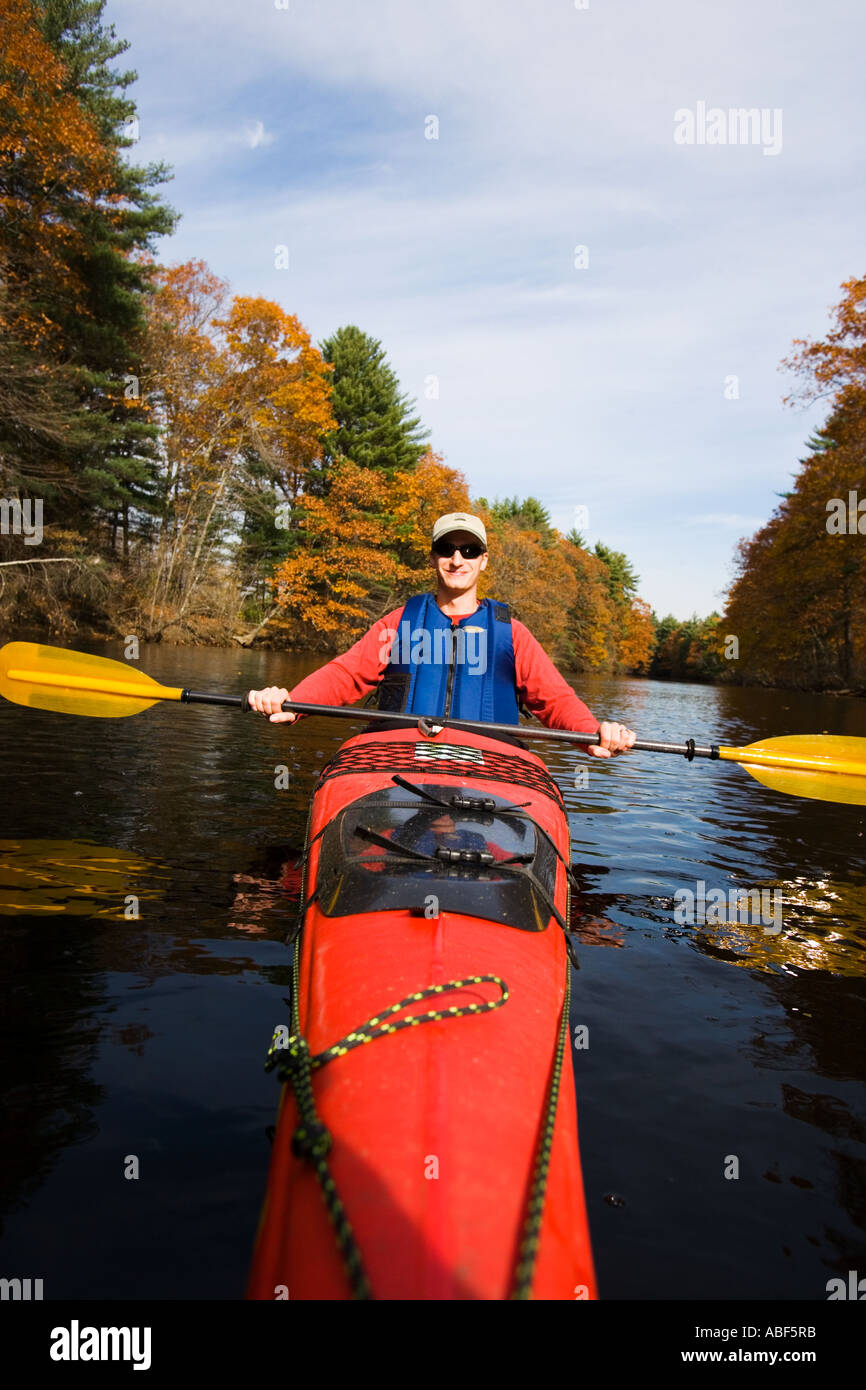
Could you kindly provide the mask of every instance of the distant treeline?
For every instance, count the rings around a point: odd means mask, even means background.
[[[5,45],[0,60],[0,575],[5,632],[37,627],[63,637],[82,632],[188,642],[264,642],[326,652],[341,649],[378,617],[429,582],[429,528],[441,512],[469,508],[485,516],[492,539],[486,591],[510,603],[562,666],[682,679],[727,679],[840,687],[864,680],[864,544],[857,520],[864,487],[864,283],[851,281],[827,343],[801,344],[792,364],[814,394],[830,394],[832,411],[791,491],[764,529],[740,547],[738,572],[724,616],[659,619],[638,595],[638,579],[624,553],[556,530],[537,498],[473,499],[465,478],[433,450],[378,341],[349,324],[316,346],[298,318],[265,298],[239,297],[202,262],[160,266],[155,247],[178,221],[158,192],[169,171],[131,162],[138,118],[127,90],[135,75],[111,66],[127,47],[102,20],[102,0],[0,0]],[[844,527],[827,512],[831,498],[845,500]]]

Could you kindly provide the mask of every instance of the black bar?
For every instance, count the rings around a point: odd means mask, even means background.
[[[201,1383],[212,1379],[250,1381],[252,1354],[259,1366],[280,1365],[297,1321],[306,1318],[289,1292],[286,1302],[201,1301],[69,1300],[4,1303],[4,1363],[18,1368],[19,1379],[67,1386],[71,1378],[87,1385],[131,1383],[136,1364],[156,1374],[154,1384],[181,1377]],[[838,1385],[851,1379],[851,1368],[862,1351],[862,1311],[850,1302],[799,1300],[655,1300],[648,1284],[644,1301],[580,1302],[570,1316],[580,1318],[581,1350],[601,1359],[616,1347],[616,1365],[638,1384],[646,1380],[646,1366],[651,1359],[666,1380],[669,1371],[699,1357],[728,1363],[768,1358],[809,1361],[825,1385]],[[369,1367],[364,1379],[374,1378],[381,1365],[382,1328],[360,1310],[351,1317],[351,1335],[328,1349],[329,1362],[340,1377],[357,1383],[359,1367]],[[83,1360],[80,1355],[81,1335],[104,1329],[136,1330],[135,1341],[128,1339],[140,1361]],[[469,1362],[483,1376],[488,1370],[480,1348],[478,1360]],[[75,1356],[75,1360],[58,1359],[64,1353]]]

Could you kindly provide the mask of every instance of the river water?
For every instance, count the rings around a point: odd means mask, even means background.
[[[0,812],[4,1127],[2,1161],[0,1275],[43,1279],[45,1298],[233,1299],[242,1295],[266,1172],[279,1086],[262,1067],[272,1027],[285,1019],[291,905],[280,884],[283,866],[300,847],[311,790],[322,765],[356,726],[310,719],[295,730],[219,708],[160,705],[131,718],[99,721],[2,705],[0,715],[4,795]],[[739,766],[636,753],[603,765],[574,751],[533,741],[566,795],[581,893],[576,913],[581,969],[573,979],[572,1026],[585,1025],[589,1046],[574,1051],[582,1156],[601,1293],[607,1299],[825,1299],[828,1279],[866,1268],[866,849],[864,808],[783,796],[758,784]],[[743,744],[771,734],[813,732],[866,735],[866,706],[852,698],[586,677],[575,686],[597,715],[623,719],[643,738]],[[252,685],[293,684],[317,662],[284,653],[157,647],[141,649],[140,668],[165,683],[240,694]],[[784,925],[680,923],[675,893],[715,887],[779,890]],[[90,651],[122,658],[120,646],[89,646]]]

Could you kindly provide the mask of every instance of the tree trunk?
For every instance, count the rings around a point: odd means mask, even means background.
[[[262,621],[253,629],[249,633],[242,635],[235,634],[232,639],[241,646],[250,646],[252,642],[258,634],[280,610],[280,605],[274,605],[270,611]]]

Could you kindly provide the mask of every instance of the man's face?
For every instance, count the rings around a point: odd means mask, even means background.
[[[431,552],[430,563],[436,574],[440,585],[456,594],[467,592],[477,584],[480,574],[486,569],[489,557],[486,551],[474,559],[466,559],[459,550],[455,550],[454,554],[446,558]],[[462,544],[478,547],[480,543],[477,537],[466,531],[455,531],[440,539],[458,547]]]

